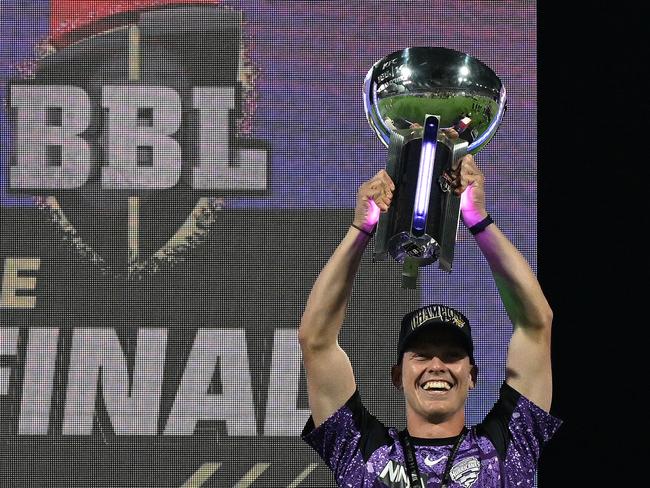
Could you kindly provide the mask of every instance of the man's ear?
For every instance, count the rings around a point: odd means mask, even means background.
[[[472,365],[472,367],[470,373],[471,378],[470,389],[472,389],[476,387],[477,381],[478,372],[478,368],[476,365]]]
[[[399,364],[393,365],[391,369],[391,376],[393,385],[398,389],[402,390],[402,370],[401,363]]]

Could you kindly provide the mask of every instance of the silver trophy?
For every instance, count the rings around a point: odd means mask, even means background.
[[[393,53],[376,62],[368,72],[364,82],[364,107],[368,121],[388,151],[386,169],[396,186],[390,210],[381,215],[377,227],[374,260],[385,260],[389,254],[403,264],[402,288],[416,288],[419,268],[438,261],[441,270],[451,272],[460,213],[460,197],[455,194],[450,184],[452,174],[465,153],[475,154],[487,144],[500,125],[506,106],[506,91],[497,75],[479,60],[461,52],[439,47],[411,47]],[[459,132],[459,138],[452,140],[443,131],[450,127]]]

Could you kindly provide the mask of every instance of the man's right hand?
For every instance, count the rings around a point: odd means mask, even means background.
[[[353,224],[370,233],[374,228],[379,218],[380,212],[386,212],[391,204],[395,186],[391,178],[385,170],[381,169],[370,179],[362,184],[358,189]]]

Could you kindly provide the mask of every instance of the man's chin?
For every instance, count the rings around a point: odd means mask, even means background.
[[[420,416],[430,423],[439,424],[448,421],[452,417],[453,413],[449,407],[449,405],[419,405],[418,412]]]
[[[411,405],[412,410],[416,412],[420,417],[431,423],[442,423],[450,419],[454,415],[455,411],[451,402],[451,399],[446,396],[438,399],[434,398],[424,398],[416,396],[413,403]]]
[[[451,412],[444,410],[439,409],[433,410],[429,409],[425,414],[426,420],[430,423],[438,424],[443,423],[447,421],[452,417]]]
[[[423,417],[432,423],[441,423],[449,420],[454,415],[455,411],[451,402],[446,398],[438,400],[434,400],[428,399],[420,403],[420,410],[423,414]]]

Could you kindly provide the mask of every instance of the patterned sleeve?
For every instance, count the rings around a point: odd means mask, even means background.
[[[505,476],[517,486],[532,486],[538,461],[543,447],[559,428],[562,422],[535,404],[504,382],[500,390],[499,399],[480,427],[493,443],[500,459],[504,464]]]
[[[301,435],[304,441],[317,451],[320,456],[332,471],[338,482],[357,483],[350,486],[361,486],[365,470],[365,465],[373,451],[382,445],[392,441],[385,426],[374,417],[365,407],[357,389],[347,403],[316,428],[310,415]]]

